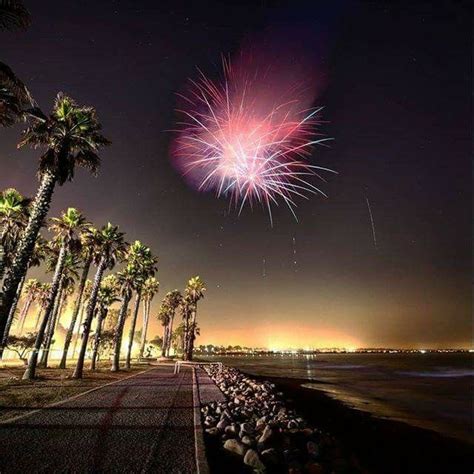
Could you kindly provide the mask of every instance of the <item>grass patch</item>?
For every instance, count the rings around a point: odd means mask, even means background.
[[[123,378],[147,369],[149,364],[134,364],[131,369],[117,372],[110,372],[110,364],[105,364],[95,371],[84,370],[84,378],[79,380],[72,379],[73,365],[65,369],[54,368],[42,369],[37,369],[37,379],[33,381],[21,381],[25,368],[20,365],[0,368],[0,422],[28,412],[65,399],[91,389]]]

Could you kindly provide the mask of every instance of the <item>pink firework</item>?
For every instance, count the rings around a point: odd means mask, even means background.
[[[320,109],[305,110],[295,88],[283,95],[280,87],[275,87],[275,82],[268,81],[268,72],[261,77],[256,73],[249,75],[248,69],[232,69],[229,62],[223,61],[224,75],[222,83],[212,82],[201,73],[199,81],[192,81],[191,91],[183,98],[187,105],[179,111],[184,117],[175,143],[174,154],[177,165],[187,179],[200,190],[213,190],[218,197],[227,196],[241,211],[245,204],[261,203],[267,208],[271,219],[271,205],[284,201],[295,217],[296,197],[308,198],[308,194],[325,194],[308,180],[315,176],[321,179],[317,170],[332,171],[309,163],[314,145],[323,143],[329,138],[318,138],[317,129]]]

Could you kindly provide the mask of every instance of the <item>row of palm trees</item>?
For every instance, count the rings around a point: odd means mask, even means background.
[[[133,294],[135,298],[131,318],[130,332],[125,365],[130,366],[132,345],[140,305],[142,300],[147,323],[142,330],[141,353],[145,342],[151,299],[159,287],[155,277],[157,259],[148,247],[137,241],[128,246],[119,227],[108,223],[100,229],[95,229],[76,208],[69,208],[60,217],[48,220],[48,229],[54,236],[48,244],[39,233],[45,225],[55,188],[72,180],[77,166],[85,167],[95,176],[100,168],[100,151],[111,143],[102,133],[102,127],[93,107],[79,105],[71,98],[61,92],[57,94],[51,114],[44,114],[26,87],[6,64],[0,62],[0,126],[10,126],[20,122],[28,124],[17,147],[30,146],[41,151],[38,169],[39,186],[35,198],[29,201],[14,189],[5,190],[1,196],[0,278],[3,282],[0,294],[0,352],[6,347],[29,268],[47,260],[53,276],[49,285],[27,282],[27,295],[42,294],[35,343],[23,379],[34,379],[38,364],[46,366],[62,307],[79,279],[72,316],[65,340],[61,368],[65,366],[75,326],[80,312],[84,311],[80,349],[73,376],[81,379],[93,320],[97,317],[94,345],[100,341],[101,326],[112,303],[119,299],[121,304],[114,336],[114,353],[111,370],[119,370],[120,352],[125,322]],[[204,293],[204,286],[197,276],[190,280],[183,296],[168,297],[159,315],[167,311],[171,321],[167,323],[166,343],[169,351],[174,313],[179,306],[183,315],[183,353],[186,358],[191,358],[197,328],[196,321],[197,303]],[[0,0],[0,31],[28,26],[30,17],[20,1]],[[32,297],[27,296],[20,317],[20,326],[24,325]],[[105,273],[115,268],[118,263],[123,263],[123,268],[113,277],[104,277]],[[87,277],[94,264],[95,274],[86,297]],[[93,349],[92,366],[96,364]]]
[[[82,270],[73,311],[66,337],[60,367],[65,366],[72,337],[87,285],[87,279],[92,265],[96,265],[96,272],[87,297],[84,316],[82,338],[78,361],[74,374],[78,378],[82,377],[83,365],[93,318],[98,313],[98,323],[96,331],[100,333],[101,326],[110,305],[120,298],[122,305],[118,329],[115,336],[116,350],[113,370],[118,370],[121,342],[127,308],[133,291],[137,294],[126,366],[130,366],[131,351],[140,301],[143,292],[147,303],[147,323],[151,299],[158,290],[158,283],[155,277],[157,259],[148,247],[137,241],[130,245],[126,244],[123,233],[117,227],[109,223],[97,231],[77,209],[69,208],[58,218],[50,219],[48,229],[53,236],[49,244],[41,236],[35,244],[36,255],[33,261],[38,264],[47,257],[47,265],[54,275],[49,286],[30,279],[25,286],[25,300],[18,318],[20,333],[24,326],[29,309],[35,299],[39,299],[41,310],[36,321],[37,337],[24,378],[34,378],[40,349],[42,353],[40,365],[46,366],[55,330],[66,299],[71,293],[78,278],[78,271]],[[9,189],[0,194],[1,245],[4,250],[4,262],[7,270],[12,263],[23,238],[33,203],[22,198],[16,190]],[[20,284],[9,311],[1,340],[2,351],[6,345],[24,284]],[[103,278],[105,271],[113,269],[118,262],[124,262],[124,268],[114,276]],[[12,212],[12,194],[16,196],[16,211]],[[96,333],[97,343],[100,335]]]
[[[76,208],[68,208],[60,217],[50,219],[48,229],[52,236],[50,242],[40,236],[35,245],[35,266],[46,260],[46,267],[53,275],[51,283],[42,283],[35,279],[31,279],[22,284],[10,310],[2,338],[1,351],[7,346],[12,326],[15,320],[17,335],[22,334],[33,302],[38,303],[38,313],[33,320],[37,337],[23,378],[34,379],[37,366],[46,367],[60,318],[68,300],[75,291],[76,296],[65,338],[60,367],[65,369],[79,315],[83,313],[81,320],[82,334],[78,358],[73,376],[81,379],[94,317],[96,322],[91,354],[91,368],[95,369],[103,324],[113,303],[120,303],[117,324],[114,333],[114,350],[111,369],[116,372],[119,368],[124,326],[134,294],[135,300],[132,308],[125,363],[125,368],[130,368],[139,310],[141,303],[143,307],[143,320],[140,337],[139,357],[143,357],[150,318],[151,303],[159,288],[159,283],[155,277],[157,260],[149,248],[138,241],[128,245],[118,227],[108,223],[99,230],[93,227]],[[198,332],[196,318],[198,301],[203,298],[206,288],[198,275],[190,279],[183,293],[175,289],[165,295],[158,316],[164,327],[162,355],[169,356],[173,337],[181,339],[180,350],[187,361],[192,358],[195,337]],[[17,190],[7,189],[0,196],[1,245],[5,252],[5,261],[8,269],[23,234],[32,204],[30,200],[24,199]],[[182,315],[182,321],[173,334],[173,323],[177,310]],[[120,262],[124,267],[115,274],[104,275],[106,271],[114,269]],[[94,279],[88,280],[92,265],[96,267]],[[16,196],[16,211],[12,212],[12,195]],[[23,300],[22,308],[17,308],[21,295]]]
[[[173,338],[179,340],[178,346],[184,360],[191,360],[193,352],[195,339],[199,331],[197,324],[197,304],[204,296],[206,289],[204,283],[199,276],[190,278],[183,294],[176,289],[166,294],[161,304],[158,317],[164,327],[162,350],[162,357],[169,357]],[[173,333],[173,326],[175,317],[177,310],[181,314],[182,322]]]

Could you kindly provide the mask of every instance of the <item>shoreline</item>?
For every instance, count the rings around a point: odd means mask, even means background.
[[[473,445],[468,442],[442,434],[432,430],[411,425],[402,421],[377,417],[368,412],[351,407],[332,397],[322,390],[303,387],[304,383],[314,383],[314,380],[279,377],[271,377],[248,375],[257,380],[267,380],[273,383],[281,390],[288,405],[293,407],[312,424],[336,437],[348,451],[350,456],[355,456],[356,462],[369,472],[381,472],[389,474],[408,473],[408,472],[419,473],[473,472],[474,464]]]
[[[259,376],[240,370],[243,376],[260,384],[267,383],[274,384],[274,391],[279,394],[288,409],[304,419],[310,426],[334,439],[331,455],[343,460],[342,468],[333,470],[334,474],[343,473],[381,473],[388,474],[411,473],[443,473],[452,472],[461,473],[473,471],[472,444],[427,429],[414,426],[398,420],[379,418],[365,411],[350,407],[321,390],[301,386],[310,380],[284,377]],[[224,450],[220,436],[211,436],[205,433],[205,441],[208,460],[211,473],[225,472],[232,474],[253,472],[239,458]],[[289,472],[286,470],[277,470],[267,469],[267,472]],[[322,469],[320,473],[326,473],[326,469]]]

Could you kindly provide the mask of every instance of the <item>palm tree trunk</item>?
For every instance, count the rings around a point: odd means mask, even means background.
[[[40,229],[49,210],[51,200],[56,182],[56,177],[54,173],[47,171],[42,174],[41,183],[34,201],[33,202],[30,217],[15,254],[12,264],[8,270],[3,283],[2,296],[0,303],[0,334],[3,334],[7,323],[8,315],[13,304],[18,287],[22,279],[26,274],[28,267],[28,263],[33,252],[36,240]]]
[[[143,358],[146,341],[146,338],[149,318],[150,310],[150,301],[146,300],[144,303],[143,310],[143,322],[141,338],[140,346],[139,359]]]
[[[163,358],[166,357],[167,344],[168,336],[168,326],[169,326],[168,324],[164,326],[163,339],[161,355]]]
[[[2,282],[4,275],[6,267],[5,261],[6,255],[6,251],[3,244],[6,231],[6,226],[2,231],[0,238],[0,282]],[[3,294],[2,290],[1,292],[0,290],[0,307],[2,306]]]
[[[40,322],[44,311],[44,307],[42,306],[41,306],[38,313],[35,325],[35,332],[38,328],[39,322]]]
[[[197,307],[195,307],[192,314],[192,321],[190,325],[190,328],[188,332],[188,338],[186,342],[186,360],[190,361],[193,357],[194,342],[195,338],[196,328],[196,323]]]
[[[6,327],[5,325],[4,332],[0,344],[0,359],[3,357],[4,349],[7,343],[12,324],[14,319],[18,303],[20,299],[21,294],[26,277],[26,273],[25,276],[21,280],[16,294],[12,305],[9,312]]]
[[[4,263],[5,255],[5,251],[3,246],[4,245],[0,243],[0,283],[2,280],[4,275],[5,267],[5,261]],[[3,295],[4,294],[0,293],[0,300],[2,299]],[[0,302],[1,304],[1,300]]]
[[[62,278],[61,281],[60,288],[56,297],[55,303],[52,316],[49,321],[46,331],[45,341],[42,353],[38,367],[42,367],[47,368],[48,359],[51,346],[55,330],[56,323],[60,309],[62,301],[63,290],[62,283]]]
[[[102,329],[103,322],[107,314],[108,310],[107,308],[101,308],[99,311],[98,321],[97,322],[97,326],[94,339],[93,350],[91,360],[91,370],[96,370],[98,352],[98,348],[99,348]]]
[[[182,348],[182,358],[185,359],[187,344],[189,329],[189,319],[188,312],[186,312],[186,315],[184,321],[184,327],[181,344]]]
[[[59,309],[58,307],[57,317],[55,321],[54,331],[57,331],[65,306],[67,306],[67,302],[68,296],[65,294],[63,294],[59,303]]]
[[[175,313],[176,312],[172,311],[169,325],[167,341],[166,356],[169,357],[171,345],[172,340],[173,328]]]
[[[74,344],[72,354],[72,358],[74,358],[76,354],[77,346],[77,344],[81,336],[81,329],[83,325],[84,315],[86,305],[85,302],[81,305],[80,315],[77,328],[76,333],[74,340]]]
[[[114,338],[114,355],[113,357],[111,371],[115,372],[119,370],[120,357],[121,349],[122,337],[126,316],[129,302],[131,298],[131,292],[124,294],[122,306],[119,315],[119,319]]]
[[[141,292],[139,289],[136,294],[136,298],[131,325],[129,333],[129,337],[127,353],[125,367],[126,369],[130,369],[131,363],[131,355],[136,324],[137,319],[138,315],[139,307],[141,300]]]
[[[97,299],[97,297],[103,275],[107,265],[107,261],[105,257],[102,257],[99,263],[94,280],[86,311],[85,320],[83,326],[83,330],[81,346],[76,366],[72,378],[82,378],[83,373],[84,361],[87,348],[88,340]]]
[[[46,328],[54,306],[56,296],[60,286],[63,269],[66,256],[66,249],[63,245],[60,250],[51,287],[47,302],[46,308],[37,335],[34,348],[31,354],[27,368],[23,376],[23,380],[30,380],[34,378],[38,359],[38,355],[42,345]]]
[[[89,272],[92,259],[92,252],[89,253],[85,261],[78,289],[78,294],[75,303],[70,324],[66,335],[62,357],[59,367],[62,368],[66,368],[67,355],[74,331],[75,324],[81,307],[82,298],[85,286]],[[73,353],[74,355],[75,348]]]
[[[20,314],[20,318],[19,325],[20,323],[19,332],[20,336],[23,333],[24,325],[26,321],[31,304],[33,303],[34,297],[33,295],[30,295],[25,302]]]

